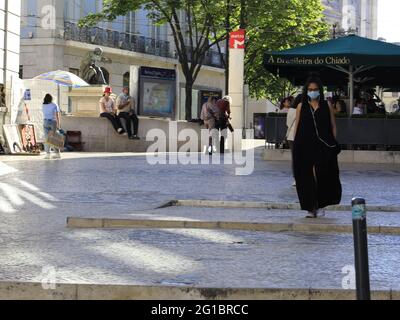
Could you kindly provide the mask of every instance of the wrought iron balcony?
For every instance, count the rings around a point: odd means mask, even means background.
[[[133,35],[121,32],[109,30],[97,27],[84,27],[80,28],[77,24],[69,22],[65,22],[64,40],[69,40],[98,45],[141,53],[150,54],[163,57],[172,58],[170,50],[170,45],[168,41],[157,40],[141,36]]]
[[[220,68],[224,68],[224,64],[222,60],[222,58],[219,52],[210,50],[211,51],[208,51],[205,57],[203,64],[209,66]],[[223,55],[223,59],[226,59],[226,55],[225,54],[221,54]]]
[[[170,43],[167,41],[158,40],[142,36],[132,35],[127,33],[109,30],[97,27],[84,27],[80,28],[76,23],[68,22],[64,22],[64,40],[71,40],[85,43],[92,44],[136,52],[169,58],[177,58],[175,54],[171,52]],[[223,68],[223,63],[218,52],[213,51],[209,51],[205,57],[203,64],[219,68]]]

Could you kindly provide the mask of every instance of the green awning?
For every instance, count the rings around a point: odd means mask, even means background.
[[[283,51],[267,52],[264,57],[264,64],[267,71],[278,75],[287,79],[296,85],[303,85],[310,72],[318,72],[326,85],[343,85],[349,82],[349,72],[353,72],[354,82],[365,85],[390,87],[391,86],[398,87],[400,72],[400,46],[380,41],[373,40],[353,35],[348,36],[308,45]]]

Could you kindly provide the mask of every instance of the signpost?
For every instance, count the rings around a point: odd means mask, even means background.
[[[238,30],[230,33],[230,49],[245,49],[245,30],[241,29]]]
[[[243,123],[244,115],[243,117],[244,101],[244,66],[245,44],[245,29],[240,29],[230,33],[229,46],[230,44],[229,53],[229,65],[231,66],[229,72],[229,94],[233,101],[231,107],[232,125],[234,129],[243,129],[244,125]],[[234,141],[233,146],[234,151],[241,151],[241,141]]]

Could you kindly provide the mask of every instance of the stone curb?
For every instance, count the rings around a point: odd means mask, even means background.
[[[224,208],[246,208],[276,210],[296,210],[301,211],[301,208],[299,204],[290,204],[267,202],[254,202],[232,201],[225,201],[203,200],[173,200],[161,205],[158,209],[166,208],[173,206],[196,207]],[[367,205],[368,211],[373,212],[400,212],[400,207],[394,206],[385,206]],[[353,208],[349,205],[337,205],[333,206],[330,206],[325,209],[328,211],[344,211],[351,212]]]
[[[54,289],[43,289],[42,284],[33,282],[0,282],[0,300],[356,300],[355,290],[326,289],[315,289],[309,288],[295,289],[249,288],[211,288],[189,287],[122,285],[114,285],[108,284],[104,285],[92,284],[56,284]],[[400,300],[400,292],[396,292],[391,290],[385,291],[373,291],[371,295],[372,300]]]
[[[396,151],[365,151],[347,150],[343,150],[340,154],[338,158],[339,163],[357,163],[380,164],[386,164],[395,165],[400,164],[400,152]],[[262,154],[263,160],[268,161],[291,161],[291,154],[290,150],[270,149],[265,149]]]
[[[274,232],[308,232],[331,233],[353,233],[352,225],[304,223],[262,223],[240,222],[218,221],[196,221],[174,220],[153,220],[131,219],[90,218],[67,217],[67,228],[73,228],[124,229],[130,228],[135,229],[144,229],[148,228],[153,229],[208,229],[231,230],[251,231]],[[373,234],[400,235],[400,227],[378,226],[368,226],[368,233]]]

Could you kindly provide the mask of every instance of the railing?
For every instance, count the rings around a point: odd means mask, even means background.
[[[368,146],[381,146],[385,149],[390,150],[400,150],[400,117],[396,115],[373,115],[377,118],[355,117],[350,118],[338,117],[336,120],[338,136],[338,142],[342,145],[354,145],[358,148],[365,148]],[[283,142],[287,133],[286,119],[286,115],[269,114],[266,116],[265,129],[265,136],[268,143],[278,144]]]
[[[76,41],[126,50],[139,53],[149,54],[162,57],[171,58],[177,58],[176,55],[171,52],[170,44],[168,41],[158,40],[142,36],[134,35],[127,33],[109,30],[98,27],[84,27],[80,28],[76,23],[69,22],[65,22],[65,26],[64,39]],[[219,68],[223,68],[223,63],[220,54],[214,51],[208,51],[202,64]]]
[[[224,68],[222,59],[220,54],[219,53],[219,52],[212,51],[208,51],[203,62],[203,65],[205,65],[220,68]],[[226,55],[224,53],[223,55],[224,59],[226,59]]]
[[[65,26],[64,39],[76,41],[115,48],[141,53],[150,54],[163,57],[172,58],[170,50],[170,45],[168,41],[157,40],[143,36],[133,35],[127,33],[109,30],[97,27],[84,27],[80,28],[77,24],[69,22],[65,22]]]

